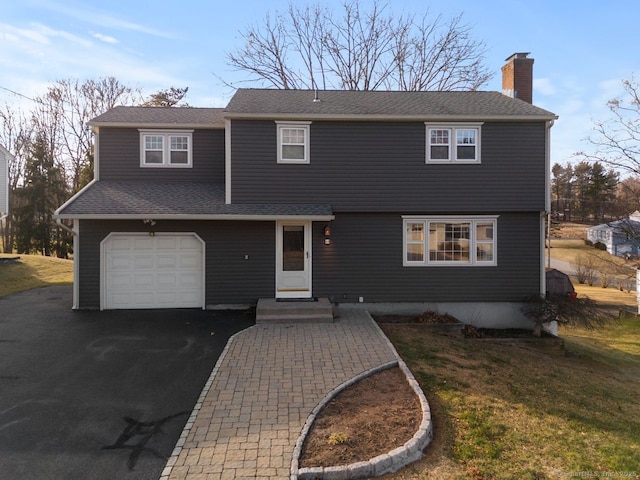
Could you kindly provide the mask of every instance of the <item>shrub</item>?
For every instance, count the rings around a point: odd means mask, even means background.
[[[596,274],[597,268],[595,260],[593,256],[580,255],[576,257],[574,266],[577,279],[580,284],[588,283],[591,287],[595,281]]]

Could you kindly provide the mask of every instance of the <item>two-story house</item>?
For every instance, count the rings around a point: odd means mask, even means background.
[[[75,261],[74,308],[86,309],[203,307],[255,304],[259,298],[329,298],[332,303],[379,309],[442,310],[479,325],[511,326],[520,316],[519,301],[544,290],[544,220],[548,207],[549,132],[556,115],[531,105],[531,59],[516,53],[503,68],[503,92],[418,92],[239,89],[224,109],[117,107],[91,121],[95,134],[95,180],[56,211],[57,219],[73,219]]]

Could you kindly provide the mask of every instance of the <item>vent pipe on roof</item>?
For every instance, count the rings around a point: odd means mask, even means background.
[[[528,58],[529,52],[524,53],[516,53],[512,55],[505,60],[507,62],[502,68],[502,93],[507,96],[520,99],[528,103],[532,103],[533,65],[534,59]]]
[[[322,101],[319,98],[319,93],[317,89],[316,88],[314,95],[313,103],[318,103]]]

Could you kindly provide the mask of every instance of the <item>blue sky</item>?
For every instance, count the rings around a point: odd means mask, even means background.
[[[260,0],[227,1],[209,0],[156,1],[152,2],[112,0],[108,2],[91,0],[0,0],[0,104],[26,102],[6,89],[31,97],[45,93],[47,86],[57,79],[84,79],[113,76],[125,84],[140,87],[147,94],[169,86],[189,87],[188,102],[194,106],[224,106],[234,91],[222,84],[218,77],[233,83],[245,78],[226,64],[225,53],[243,45],[239,33],[252,24],[259,24],[268,12],[287,9],[288,1]],[[513,52],[529,52],[534,60],[534,104],[560,115],[552,131],[552,162],[566,163],[574,152],[588,147],[582,140],[589,135],[594,121],[609,118],[606,101],[622,94],[621,80],[640,75],[639,35],[637,26],[640,4],[637,0],[610,0],[606,2],[587,0],[452,0],[431,3],[430,12],[448,17],[461,13],[477,39],[485,41],[487,48],[487,66],[497,73],[485,89],[501,91],[500,67]],[[390,0],[388,6],[393,12],[423,14],[429,5],[423,0]],[[341,0],[324,0],[323,5],[341,7]]]

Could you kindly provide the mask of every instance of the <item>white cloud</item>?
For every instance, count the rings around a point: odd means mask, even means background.
[[[100,26],[104,28],[108,28],[131,31],[164,38],[174,38],[169,32],[163,31],[152,27],[113,16],[105,11],[96,8],[92,8],[85,3],[66,2],[62,3],[49,0],[38,2],[38,7],[44,9],[61,14],[88,24]]]
[[[92,36],[97,39],[103,42],[111,44],[115,44],[119,43],[117,39],[111,36],[106,35],[99,33],[93,33]]]

